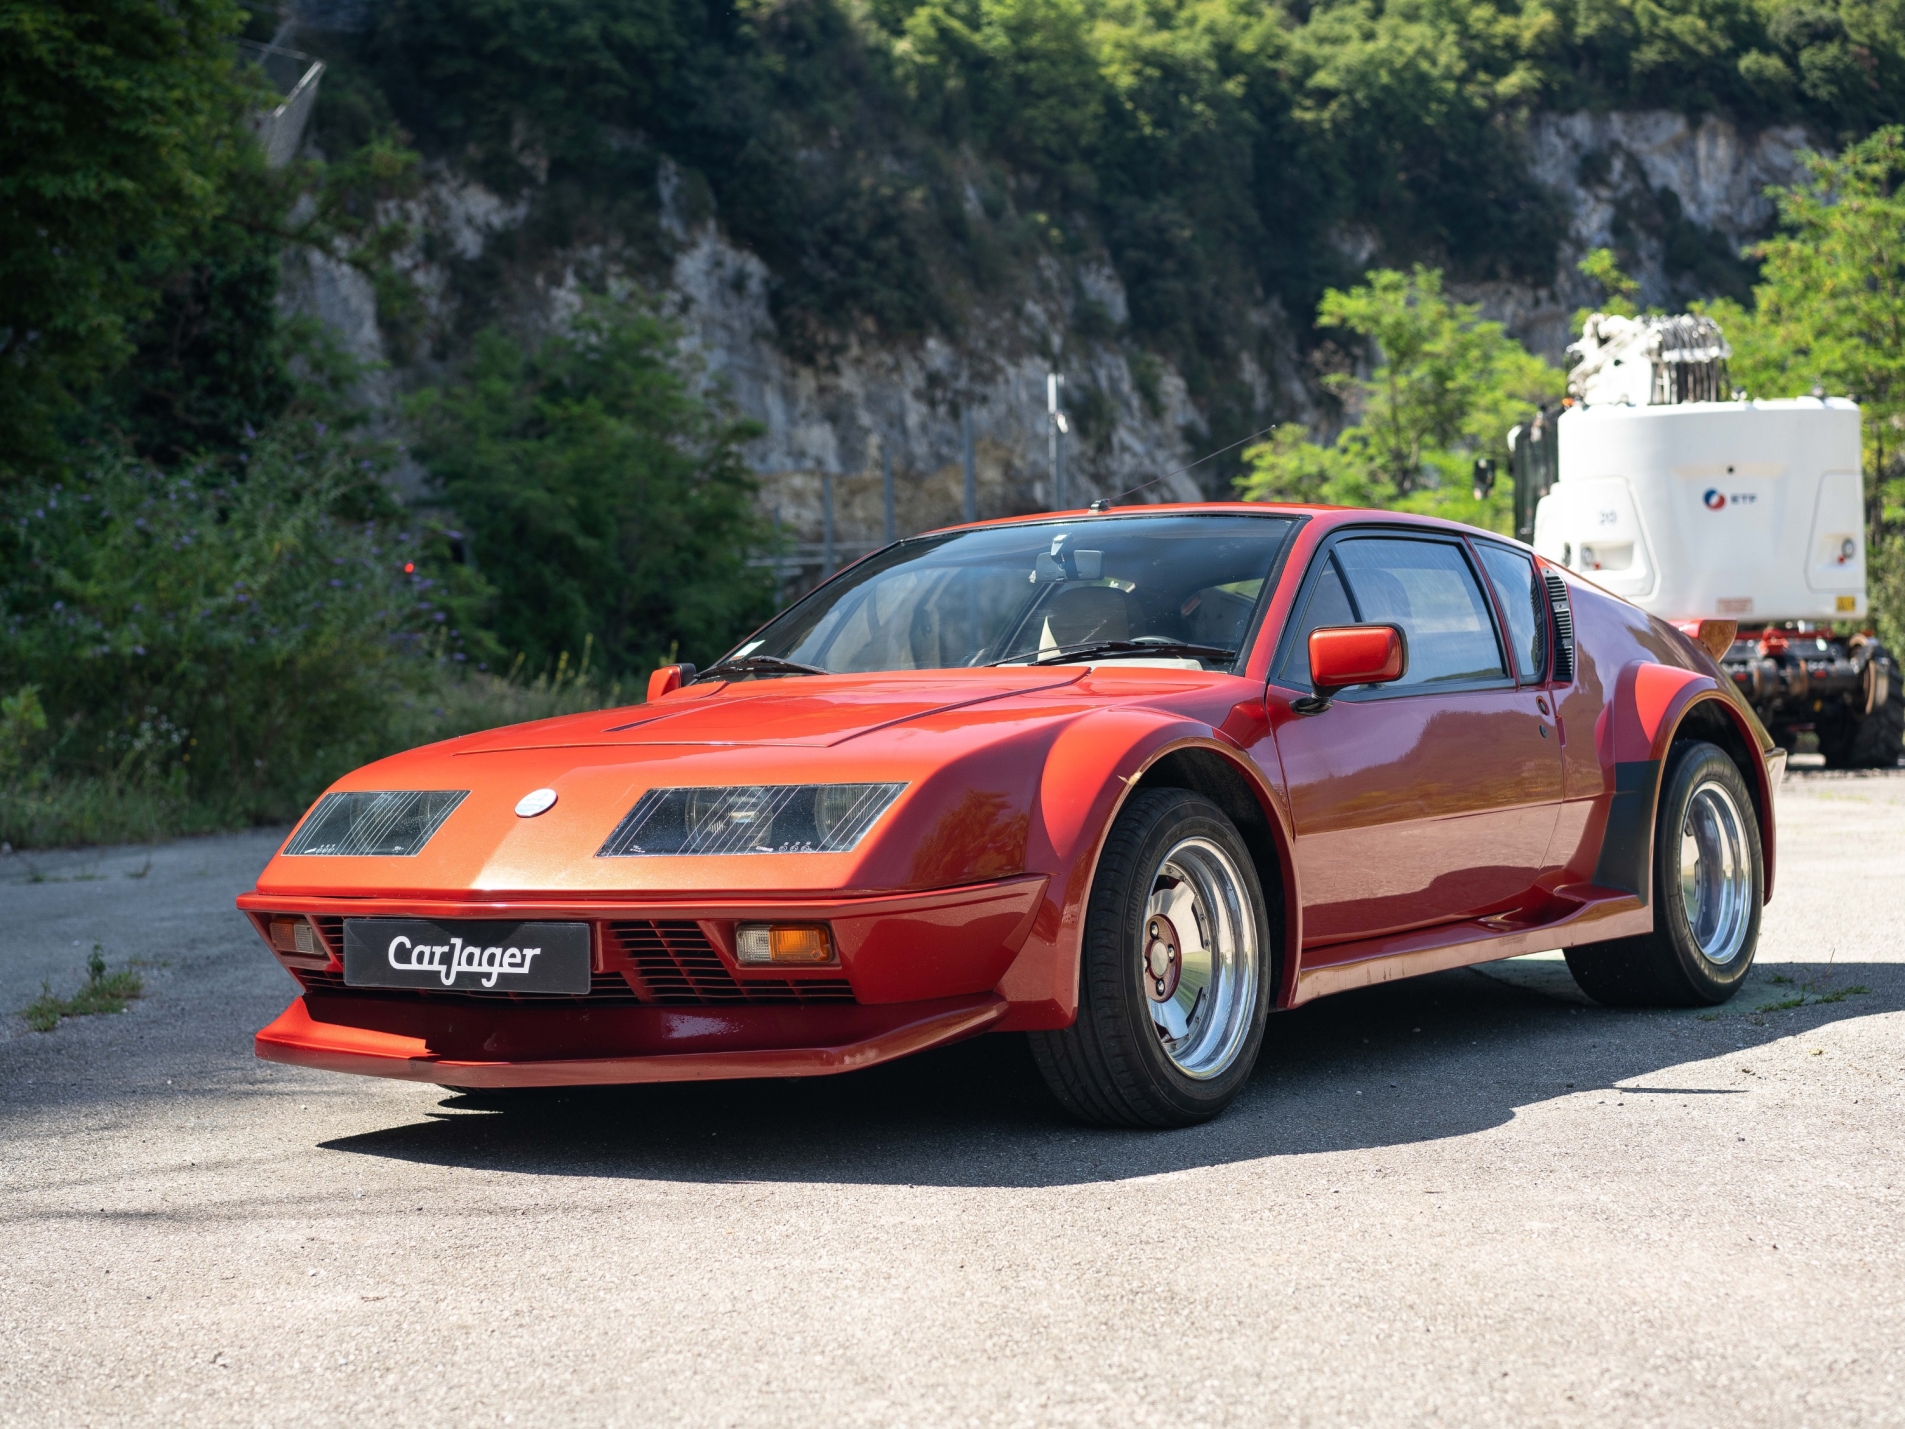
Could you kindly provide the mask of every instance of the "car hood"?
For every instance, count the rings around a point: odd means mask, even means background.
[[[358,769],[334,785],[335,790],[421,789],[469,791],[438,831],[414,857],[276,856],[259,879],[258,892],[338,897],[479,900],[558,894],[587,898],[943,886],[1021,871],[1025,833],[1046,750],[1061,728],[1106,706],[1106,692],[1090,690],[1089,667],[809,678],[692,687],[648,704],[499,729],[409,751]],[[601,855],[606,839],[646,790],[659,787],[860,782],[901,783],[905,790],[853,852],[837,854],[612,857]],[[515,815],[516,802],[539,788],[556,792],[554,807],[532,818]],[[981,858],[931,852],[957,847],[987,850]],[[1185,672],[1159,671],[1180,682]]]
[[[875,731],[962,707],[1060,688],[1078,682],[1088,670],[1073,665],[1059,670],[1019,668],[802,677],[690,686],[645,705],[504,728],[454,742],[459,753],[581,746],[687,745],[692,746],[823,747],[838,745]]]

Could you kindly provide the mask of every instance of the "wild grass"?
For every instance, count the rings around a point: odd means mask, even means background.
[[[21,1011],[32,1030],[44,1033],[53,1031],[64,1018],[123,1012],[131,1001],[144,995],[143,979],[130,968],[107,972],[102,945],[95,943],[87,962],[88,978],[71,997],[63,998],[53,994],[49,982],[43,982],[40,996]]]
[[[1773,974],[1768,980],[1777,986],[1798,988],[1797,992],[1761,1005],[1753,1011],[1760,1013],[1794,1010],[1803,1007],[1841,1003],[1851,996],[1869,995],[1869,988],[1861,983],[1836,988],[1829,986],[1832,974],[1829,970],[1818,974],[1809,973],[1796,978],[1785,974]]]

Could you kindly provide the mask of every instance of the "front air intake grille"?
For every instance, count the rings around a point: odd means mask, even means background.
[[[615,922],[605,926],[604,948],[612,958],[617,952],[628,961],[648,1001],[667,1005],[847,1003],[855,1001],[850,984],[845,979],[737,979],[697,924],[691,921]]]
[[[611,970],[592,974],[590,993],[579,995],[347,987],[340,970],[292,969],[305,991],[489,1004],[513,1001],[539,1004],[638,1005],[729,1005],[854,1003],[851,983],[841,978],[737,978],[695,921],[619,921],[602,926],[603,955]],[[343,917],[315,915],[311,919],[335,960],[342,961]]]
[[[309,915],[309,920],[314,926],[332,959],[341,962],[343,954],[343,927],[344,919],[340,916]]]
[[[515,1002],[541,1005],[564,1004],[586,1004],[591,1006],[640,1005],[643,1001],[620,973],[596,973],[591,976],[591,991],[587,995],[529,994],[498,991],[493,992],[347,987],[341,972],[294,969],[294,975],[308,992],[318,992],[387,997],[414,998],[430,1001],[489,1004]]]
[[[1554,666],[1553,679],[1558,683],[1570,683],[1574,680],[1576,661],[1575,642],[1571,611],[1565,582],[1559,574],[1552,570],[1543,570],[1554,620]]]

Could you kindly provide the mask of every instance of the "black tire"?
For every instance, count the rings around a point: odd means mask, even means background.
[[[1881,648],[1875,648],[1869,657],[1870,662],[1884,670],[1888,683],[1887,698],[1869,714],[1858,717],[1845,753],[1844,765],[1853,768],[1895,768],[1905,750],[1905,681],[1895,661]]]
[[[1140,791],[1122,809],[1108,836],[1086,905],[1077,1020],[1064,1030],[1029,1034],[1033,1056],[1054,1096],[1072,1116],[1095,1125],[1152,1128],[1188,1126],[1213,1118],[1237,1095],[1255,1066],[1274,989],[1276,961],[1264,896],[1248,849],[1232,822],[1211,801],[1188,791],[1171,788]],[[1230,939],[1209,932],[1211,900],[1191,900],[1201,911],[1189,925],[1202,947],[1225,946],[1229,957],[1209,954],[1214,971],[1193,999],[1179,1045],[1186,1057],[1208,1043],[1214,1050],[1209,1068],[1193,1075],[1175,1058],[1157,1021],[1178,1004],[1177,992],[1199,985],[1188,968],[1201,954],[1179,955],[1177,943],[1190,941],[1165,917],[1161,936],[1154,898],[1190,896],[1176,891],[1204,885],[1165,876],[1166,857],[1207,859],[1210,887],[1228,889]],[[1156,951],[1163,969],[1147,991],[1147,953]]]
[[[1650,894],[1655,924],[1653,933],[1568,949],[1565,956],[1575,982],[1593,999],[1609,1006],[1712,1006],[1728,1001],[1744,981],[1755,955],[1764,891],[1764,864],[1759,829],[1751,796],[1738,768],[1724,752],[1708,742],[1690,741],[1675,745],[1668,762],[1655,825]],[[1732,837],[1724,841],[1738,853],[1737,861],[1715,857],[1696,867],[1694,899],[1702,927],[1696,930],[1683,881],[1683,849],[1691,806],[1698,795],[1702,801],[1696,820],[1709,836],[1728,824],[1727,805],[1732,809]],[[1727,865],[1739,869],[1733,878],[1722,876],[1717,870]]]

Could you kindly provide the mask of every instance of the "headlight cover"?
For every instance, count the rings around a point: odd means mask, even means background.
[[[598,852],[598,857],[805,853],[838,853],[852,850],[906,786],[902,783],[652,789],[645,792]]]
[[[326,795],[310,812],[282,852],[286,855],[325,856],[415,856],[471,791],[455,791],[407,791],[343,792]]]

